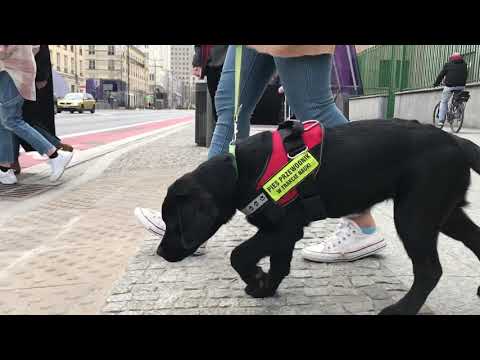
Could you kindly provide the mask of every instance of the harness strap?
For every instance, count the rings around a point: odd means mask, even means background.
[[[299,154],[307,148],[303,140],[304,126],[300,121],[296,120],[288,120],[279,124],[278,130],[282,139],[285,149],[289,157],[292,158]]]

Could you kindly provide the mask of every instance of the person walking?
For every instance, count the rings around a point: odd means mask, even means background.
[[[250,131],[250,118],[273,73],[278,71],[285,93],[293,112],[300,121],[317,120],[327,128],[346,124],[348,121],[335,105],[330,86],[331,78],[332,55],[336,45],[243,45],[239,92],[239,103],[242,107],[238,117],[237,139],[248,138]],[[310,261],[325,262],[353,261],[378,252],[386,246],[386,242],[376,227],[376,223],[369,210],[341,219],[335,232],[319,243],[302,249],[302,256]],[[228,50],[215,100],[218,118],[208,155],[208,159],[226,152],[233,137],[234,100],[235,46],[231,45]]]
[[[49,45],[40,45],[39,51],[35,56],[36,68],[37,68],[35,80],[36,90],[36,101],[25,100],[22,108],[24,120],[42,135],[58,149],[73,152],[73,146],[64,143],[56,136],[55,121],[54,90],[52,72],[52,66],[50,56]],[[25,152],[36,151],[33,147],[25,141],[16,137],[16,142],[14,148],[14,156],[15,162],[11,165],[16,175],[22,171],[18,161],[19,153],[19,146],[21,145]]]
[[[236,139],[243,139],[249,136],[251,116],[266,87],[274,72],[278,71],[284,91],[293,112],[300,121],[317,120],[327,128],[344,125],[348,121],[335,105],[330,86],[331,78],[332,55],[336,45],[250,45],[242,47],[242,55],[239,91],[239,103],[241,107],[238,118]],[[378,230],[374,219],[368,209],[359,214],[354,214],[341,219],[335,232],[317,244],[302,249],[302,256],[306,259],[319,262],[329,262],[352,261],[371,255],[385,248],[386,242]],[[235,89],[235,63],[236,49],[234,45],[229,45],[215,99],[218,118],[208,154],[208,159],[227,152],[234,135]],[[156,222],[161,227],[161,214],[149,209],[142,209],[135,214],[143,224],[155,227]]]
[[[35,80],[36,72],[36,66],[34,56],[39,50],[39,45],[0,45],[0,125],[2,129],[0,141],[0,184],[12,184],[18,182],[11,166],[14,159],[13,148],[13,136],[9,136],[8,132],[13,133],[30,144],[40,153],[49,157],[48,162],[51,168],[50,181],[57,181],[63,174],[72,157],[73,153],[59,150],[50,142],[23,119],[22,107],[25,100],[36,100]]]

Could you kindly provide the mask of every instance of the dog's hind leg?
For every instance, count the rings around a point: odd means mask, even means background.
[[[480,229],[468,216],[461,207],[457,207],[450,215],[442,227],[441,232],[454,239],[460,241],[476,255],[480,261]],[[480,286],[477,290],[477,293],[480,297]]]
[[[401,205],[395,204],[394,217],[397,231],[412,262],[413,266],[414,280],[412,286],[405,296],[396,303],[383,309],[380,313],[382,315],[412,315],[417,314],[425,302],[428,296],[438,282],[442,274],[442,269],[438,258],[437,245],[438,232],[435,227],[432,220],[432,213],[418,207],[418,201],[407,201]]]

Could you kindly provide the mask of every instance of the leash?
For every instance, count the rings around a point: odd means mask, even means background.
[[[237,137],[238,121],[238,117],[240,113],[242,106],[239,102],[240,92],[240,85],[241,69],[243,50],[243,45],[236,45],[235,52],[235,82],[234,115],[233,124],[234,122],[234,130],[233,139],[229,145],[229,152],[235,157],[235,145]]]

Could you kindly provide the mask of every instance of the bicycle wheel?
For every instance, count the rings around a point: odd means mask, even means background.
[[[443,128],[444,124],[445,123],[439,124],[438,119],[440,105],[440,101],[439,103],[437,103],[434,109],[433,114],[433,125],[438,128],[441,129]]]
[[[465,104],[466,103],[460,103],[459,105],[458,103],[456,110],[454,114],[454,118],[451,120],[450,125],[452,132],[457,133],[460,131],[463,125],[464,116]]]

